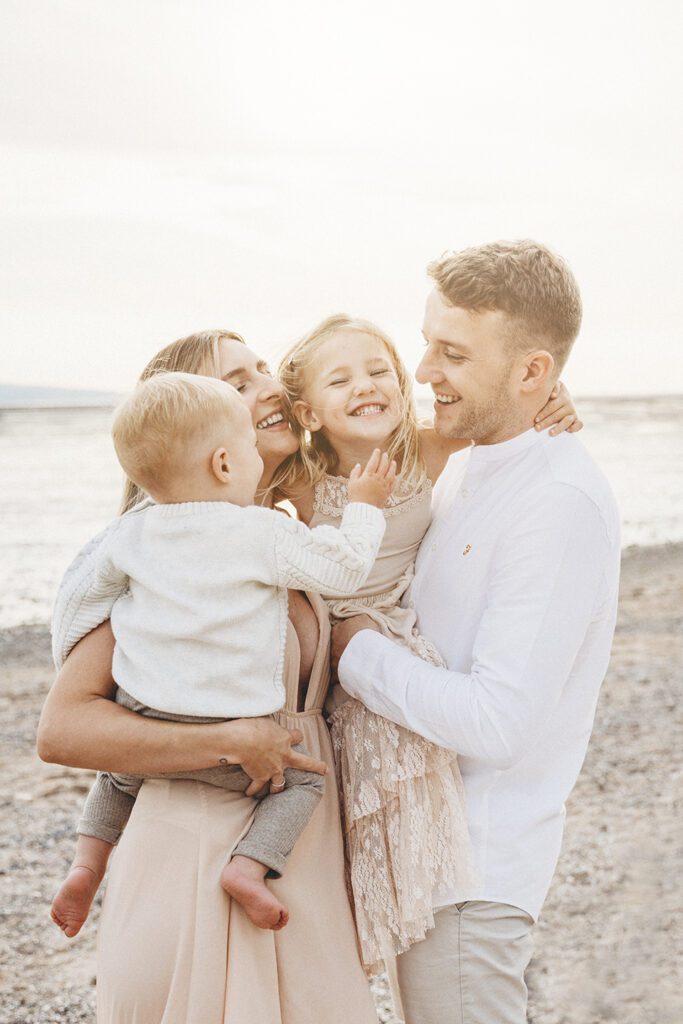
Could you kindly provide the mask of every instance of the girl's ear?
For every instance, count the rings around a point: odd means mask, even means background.
[[[321,428],[322,424],[312,407],[303,400],[296,400],[292,405],[292,411],[299,424],[306,430],[310,432],[315,432]]]
[[[211,471],[215,478],[221,483],[225,483],[229,482],[230,476],[230,469],[228,461],[228,454],[226,448],[218,448],[212,453],[210,464]]]

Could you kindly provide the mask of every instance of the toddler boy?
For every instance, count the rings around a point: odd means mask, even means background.
[[[383,507],[394,486],[396,466],[376,450],[363,471],[356,466],[349,483],[350,501],[338,530],[325,525],[312,529],[280,512],[252,505],[263,470],[249,411],[233,387],[213,378],[181,373],[162,373],[143,381],[115,413],[113,437],[118,459],[129,478],[150,495],[154,503],[144,503],[114,521],[88,556],[71,569],[79,574],[76,597],[67,608],[56,607],[53,645],[58,662],[76,639],[110,616],[116,644],[112,663],[118,703],[145,716],[192,722],[270,715],[284,706],[283,670],[287,617],[287,587],[350,596],[367,580],[384,533]],[[287,924],[288,911],[264,883],[267,876],[279,878],[288,856],[322,796],[322,779],[313,773],[288,769],[282,786],[259,801],[252,824],[221,873],[221,885],[258,927],[278,929]],[[144,778],[156,777],[100,773],[85,804],[74,862],[52,905],[52,917],[70,938],[80,930]],[[175,774],[163,778],[195,779],[244,792],[251,781],[238,764]]]

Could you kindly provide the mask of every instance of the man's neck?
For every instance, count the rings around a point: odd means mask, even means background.
[[[534,427],[534,415],[525,411],[504,424],[500,425],[492,431],[481,438],[474,438],[474,444],[480,446],[500,444],[513,439],[521,434],[526,432]]]

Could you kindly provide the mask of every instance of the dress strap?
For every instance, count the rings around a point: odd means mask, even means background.
[[[309,684],[304,705],[304,710],[309,711],[323,708],[330,682],[329,649],[330,633],[330,625],[329,616],[326,605],[320,595],[312,593],[307,593],[307,597],[318,620],[318,644],[311,671]]]

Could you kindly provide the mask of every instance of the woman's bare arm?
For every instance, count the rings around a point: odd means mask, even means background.
[[[245,719],[207,724],[178,723],[146,718],[115,704],[112,698],[115,688],[111,673],[114,637],[107,621],[84,637],[73,649],[57,677],[46,700],[38,727],[37,748],[39,756],[45,761],[98,770],[142,774],[197,770],[222,764],[240,764],[254,781],[253,793],[274,777],[280,777],[284,767],[296,767],[324,774],[327,770],[324,763],[291,750],[291,745],[302,742],[301,734],[283,729],[270,719]]]

